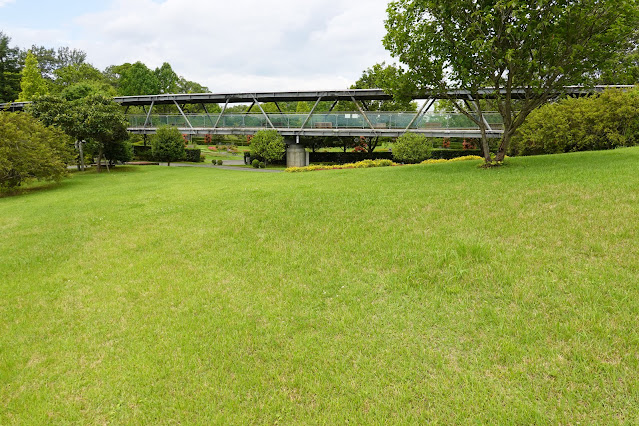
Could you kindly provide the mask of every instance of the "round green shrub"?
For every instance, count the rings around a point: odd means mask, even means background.
[[[223,166],[223,160],[219,159],[217,161],[217,165],[221,166],[222,164]]]
[[[414,133],[405,133],[404,135],[400,136],[394,144],[393,151],[393,156],[396,161],[412,164],[421,162],[429,158],[433,147],[432,142],[425,136]]]
[[[259,168],[265,168],[266,166],[264,162],[259,162]]]
[[[254,168],[259,168],[260,166],[260,161],[258,159],[254,159],[251,164],[252,164],[253,169]]]
[[[284,142],[284,138],[275,130],[259,130],[251,140],[250,145],[251,155],[253,156],[262,158],[264,161],[271,162],[282,159],[286,151],[286,146]]]
[[[152,155],[156,161],[166,161],[170,166],[170,162],[182,160],[186,154],[183,137],[177,128],[168,126],[158,128],[155,136],[151,138]]]

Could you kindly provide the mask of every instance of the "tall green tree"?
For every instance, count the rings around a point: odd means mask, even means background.
[[[19,96],[18,101],[31,101],[38,97],[48,93],[48,84],[42,76],[36,57],[29,50],[25,62],[25,66],[22,72],[22,76],[20,85],[21,89]]]
[[[67,47],[60,47],[57,51],[57,61],[59,67],[76,66],[80,65],[85,63],[87,55],[84,51],[78,49]]]
[[[639,1],[635,0],[397,0],[389,4],[384,45],[401,64],[401,84],[390,88],[400,97],[408,92],[432,91],[436,94],[441,94],[450,88],[464,89],[470,92],[467,106],[463,103],[452,103],[456,108],[476,123],[482,134],[482,148],[486,162],[491,161],[486,133],[487,127],[482,117],[481,88],[488,88],[504,121],[504,133],[497,152],[497,161],[503,161],[513,135],[532,111],[563,90],[566,85],[587,84],[598,74],[610,66],[608,59],[629,46],[634,38],[639,21]],[[523,89],[524,97],[514,109],[515,89]]]
[[[53,81],[53,72],[59,67],[59,63],[55,49],[42,46],[33,45],[28,51],[21,51],[21,61],[26,64],[26,59],[29,53],[30,53],[36,58],[42,77],[49,81]]]
[[[164,62],[162,66],[155,69],[154,73],[158,81],[159,88],[160,94],[167,94],[176,93],[178,90],[178,85],[179,79],[178,75],[174,72],[171,66],[168,62]]]
[[[11,38],[0,31],[0,103],[11,102],[17,99],[20,92],[21,68],[19,60],[20,56],[20,52],[19,48],[10,46]]]
[[[149,69],[146,65],[139,61],[133,64],[126,63],[120,66],[112,67],[111,71],[118,77],[118,85],[117,89],[119,94],[123,96],[144,95],[154,95],[160,93],[160,85],[157,77],[153,71]]]

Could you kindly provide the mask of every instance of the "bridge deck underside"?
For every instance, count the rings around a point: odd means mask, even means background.
[[[322,137],[393,137],[398,137],[404,134],[406,130],[398,129],[380,129],[352,128],[327,129],[307,128],[303,129],[285,128],[274,128],[283,136]],[[185,127],[178,127],[179,131],[184,134],[197,135],[252,135],[261,130],[267,130],[263,127],[249,128],[239,128],[233,127],[227,128],[197,127],[193,128]],[[428,137],[445,138],[480,138],[482,133],[477,129],[411,129],[410,132],[421,134]],[[157,127],[129,127],[128,132],[135,134],[156,134]],[[500,138],[504,132],[500,130],[487,131],[487,138]]]

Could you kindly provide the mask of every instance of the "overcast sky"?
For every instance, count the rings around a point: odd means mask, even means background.
[[[25,48],[35,44],[50,47],[69,46],[87,51],[89,62],[101,69],[107,66],[140,60],[152,68],[168,61],[178,74],[209,87],[213,92],[286,90],[345,89],[358,79],[363,70],[378,62],[392,62],[382,45],[387,0],[113,0],[101,1],[79,0],[0,0],[0,30],[12,38],[12,44]]]

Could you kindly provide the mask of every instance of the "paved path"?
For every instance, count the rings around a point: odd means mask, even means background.
[[[251,172],[274,173],[280,173],[284,170],[270,169],[258,169],[254,168],[238,167],[230,165],[215,166],[211,164],[198,164],[176,163],[171,163],[171,167],[188,167],[211,168],[218,169]],[[244,165],[244,161],[226,160],[223,162],[226,164],[231,164]],[[161,166],[166,166],[168,163],[160,163]]]

